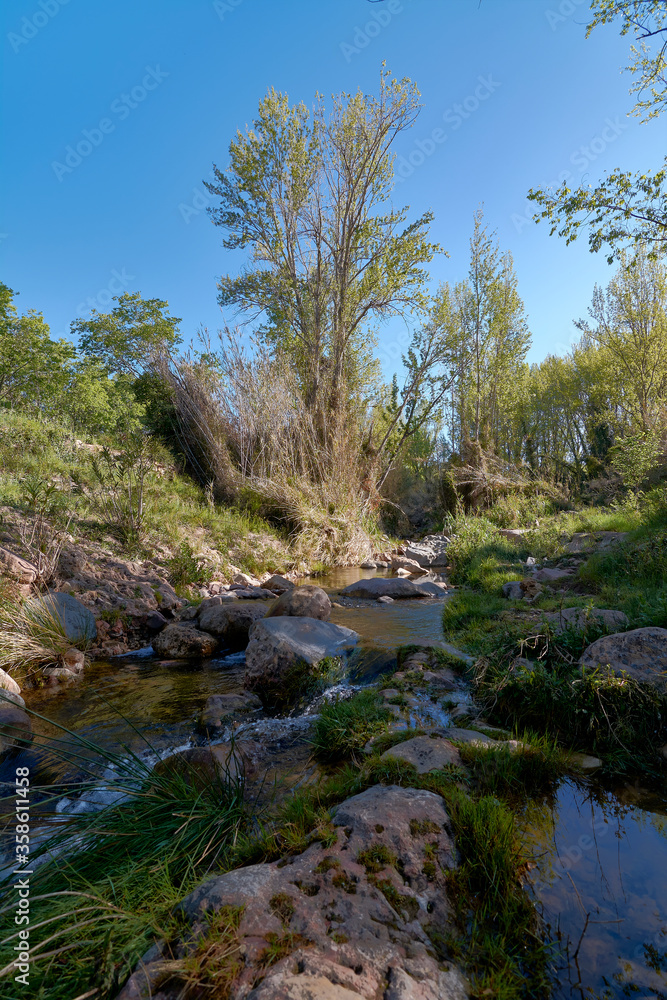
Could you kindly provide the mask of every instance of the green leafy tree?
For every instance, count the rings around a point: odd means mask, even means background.
[[[564,237],[569,244],[579,236],[582,228],[587,231],[591,253],[607,247],[607,259],[610,264],[628,250],[635,252],[647,251],[652,258],[664,254],[667,247],[667,159],[658,171],[634,172],[615,169],[596,185],[571,189],[565,183],[558,189],[531,189],[528,197],[543,208],[534,215],[535,221],[546,220],[550,225],[550,234]],[[631,47],[632,61],[627,68],[634,78],[630,92],[638,95],[633,111],[645,121],[661,114],[667,104],[666,52],[667,48],[667,2],[663,0],[591,0],[593,17],[588,26],[587,35],[599,25],[619,20],[621,35],[634,34],[637,44]]]
[[[305,406],[315,415],[325,437],[345,420],[349,401],[379,375],[372,354],[372,323],[426,306],[425,267],[439,247],[426,239],[431,213],[408,223],[406,209],[389,205],[393,184],[392,142],[413,125],[419,111],[418,92],[412,82],[395,80],[382,70],[379,95],[334,95],[329,112],[320,95],[312,111],[303,104],[290,105],[288,98],[272,89],[261,102],[254,125],[230,144],[230,164],[226,172],[214,167],[215,180],[206,186],[221,202],[210,210],[213,221],[225,231],[223,247],[250,251],[249,265],[237,276],[225,275],[219,281],[219,304],[234,307],[258,322],[258,333],[266,342],[288,356],[299,377]]]
[[[153,370],[155,363],[161,356],[177,347],[181,341],[178,331],[179,318],[168,315],[168,302],[157,299],[142,299],[140,293],[124,293],[113,300],[118,303],[110,313],[103,314],[93,310],[89,319],[77,319],[71,323],[71,332],[78,338],[80,350],[87,356],[103,364],[108,374],[122,375],[137,379],[147,371]]]

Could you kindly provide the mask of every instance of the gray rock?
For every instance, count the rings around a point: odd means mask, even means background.
[[[563,609],[558,612],[544,613],[543,618],[547,621],[554,632],[561,633],[566,629],[571,628],[582,630],[589,624],[601,624],[610,629],[615,628],[622,628],[629,623],[627,615],[621,611],[606,609],[586,609],[573,607]]]
[[[416,586],[430,597],[444,597],[447,595],[448,589],[446,585],[428,580],[423,582],[416,581]]]
[[[236,598],[242,600],[262,600],[262,601],[274,599],[275,595],[272,591],[259,587],[249,587],[247,588],[237,589],[233,592]]]
[[[76,598],[67,593],[52,591],[35,599],[33,603],[39,603],[49,610],[53,617],[59,619],[63,626],[68,639],[74,643],[90,643],[97,637],[97,628],[95,618],[92,612]]]
[[[218,640],[212,635],[204,631],[197,630],[190,624],[173,623],[167,626],[152,640],[152,646],[157,656],[169,659],[203,659],[212,655],[217,648]]]
[[[329,597],[322,588],[310,584],[293,588],[285,592],[276,600],[267,613],[266,618],[283,616],[296,617],[305,617],[328,621],[331,610],[331,603]]]
[[[391,748],[381,755],[381,759],[386,760],[390,758],[403,760],[414,765],[418,774],[424,774],[441,769],[447,765],[460,765],[461,759],[458,750],[448,741],[439,737],[419,736],[409,740],[405,741]]]
[[[216,636],[224,646],[233,651],[238,651],[243,649],[247,646],[252,625],[266,614],[268,607],[265,603],[249,604],[225,604],[210,605],[202,611],[199,617],[199,627],[204,631]]]
[[[377,602],[383,604],[390,604],[394,603],[394,599],[388,595],[384,595],[377,598]]]
[[[25,702],[21,694],[8,690],[4,688],[0,688],[0,704],[4,701],[8,701],[16,705],[21,709],[25,709]]]
[[[523,544],[525,537],[532,529],[499,529],[499,534],[508,540],[518,544]]]
[[[360,580],[346,587],[340,592],[341,596],[345,596],[372,599],[376,599],[382,596],[387,596],[397,599],[422,599],[429,596],[415,584],[409,580],[380,578],[375,578]]]
[[[475,745],[483,745],[495,746],[499,743],[484,733],[479,732],[472,730],[468,730],[455,727],[448,727],[442,730],[442,734],[448,740],[455,743],[469,743]]]
[[[432,923],[444,931],[452,924],[444,873],[454,864],[454,846],[447,832],[448,820],[441,797],[417,789],[377,786],[344,802],[335,812],[336,842],[323,848],[319,843],[285,862],[263,863],[235,870],[209,880],[184,899],[180,908],[189,921],[197,922],[226,906],[239,906],[243,910],[238,932],[243,968],[230,1000],[351,1000],[385,997],[394,1000],[467,1000],[468,990],[459,969],[451,962],[443,972],[435,956],[425,928]],[[304,936],[309,941],[257,975],[260,957],[270,939],[287,933]],[[362,852],[375,845],[389,851],[397,860],[376,874],[367,870]],[[425,844],[433,844],[434,866],[429,876],[423,872]]]
[[[246,672],[244,682],[245,687],[258,693],[264,704],[282,706],[294,704],[307,692],[319,675],[318,666],[324,659],[343,657],[354,647],[358,638],[357,633],[347,628],[307,617],[282,616],[275,618],[265,618],[254,623],[250,631],[250,640],[246,652]]]
[[[30,584],[34,583],[38,576],[38,569],[31,563],[7,549],[0,546],[0,569],[6,574],[23,584]]]
[[[167,625],[167,619],[158,611],[152,611],[147,615],[146,622],[146,627],[152,631],[159,631]]]
[[[572,570],[565,570],[557,568],[544,568],[533,573],[533,579],[541,583],[545,583],[549,584],[571,576],[572,574]]]
[[[360,568],[365,569],[376,569],[377,565],[375,561],[370,559],[366,560],[360,564]]]
[[[275,594],[279,595],[294,588],[295,584],[284,576],[278,574],[274,574],[263,584],[264,588]]]
[[[415,560],[403,555],[392,555],[391,566],[394,571],[401,570],[406,570],[410,574],[418,573],[421,572],[422,568],[421,564]]]
[[[18,695],[21,691],[20,685],[18,683],[11,675],[4,670],[0,668],[0,688],[4,691],[13,693]]]
[[[519,600],[523,598],[523,592],[521,588],[521,581],[508,581],[502,585],[502,592],[503,596],[511,600]]]
[[[588,669],[609,665],[616,675],[624,671],[634,680],[651,685],[662,693],[667,693],[667,629],[647,627],[601,637],[591,644],[584,652],[580,660],[581,667]]]
[[[29,716],[19,705],[3,698],[0,702],[0,752],[17,747],[22,747],[28,745],[32,742],[32,724]]]

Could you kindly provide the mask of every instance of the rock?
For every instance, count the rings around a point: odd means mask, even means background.
[[[319,664],[325,659],[345,656],[356,644],[358,636],[352,630],[316,619],[306,617],[282,616],[263,619],[254,623],[250,631],[250,640],[246,652],[246,672],[244,682],[246,688],[257,692],[265,705],[284,706],[294,704],[313,687],[313,682],[322,679]]]
[[[38,569],[31,563],[7,549],[0,546],[0,570],[13,578],[22,584],[33,584],[38,576]]]
[[[389,596],[395,599],[405,599],[424,598],[428,595],[410,580],[381,578],[377,577],[372,579],[359,580],[340,591],[341,596],[374,599],[383,596]]]
[[[390,604],[394,603],[394,599],[388,595],[384,595],[377,598],[377,602],[383,604]]]
[[[56,687],[63,683],[80,680],[82,676],[81,672],[62,666],[53,666],[42,669],[42,673],[49,687]]]
[[[274,574],[267,580],[263,584],[264,588],[274,593],[279,595],[294,588],[295,584],[285,577],[278,574]]]
[[[360,568],[363,569],[373,570],[377,568],[377,565],[375,561],[370,559],[366,560],[360,564]]]
[[[585,754],[572,751],[567,755],[568,763],[574,768],[584,773],[589,773],[602,767],[602,762],[599,758]]]
[[[416,586],[424,592],[428,597],[446,597],[448,589],[446,585],[429,580],[424,582],[416,581]]]
[[[62,657],[62,667],[76,674],[83,674],[85,663],[85,657],[82,651],[76,648],[72,647],[65,652]]]
[[[523,595],[520,581],[507,581],[502,586],[502,592],[503,596],[511,600],[517,600],[522,599]]]
[[[293,588],[283,593],[271,607],[267,613],[266,618],[283,616],[312,618],[328,622],[331,610],[331,602],[325,591],[317,586],[306,585]]]
[[[200,717],[200,727],[205,730],[218,730],[227,722],[236,716],[260,710],[262,706],[260,699],[247,691],[239,694],[219,694],[209,696]]]
[[[240,600],[272,600],[276,597],[273,592],[261,587],[249,587],[251,588],[237,589],[234,593],[236,598]]]
[[[146,627],[152,631],[159,631],[167,625],[167,619],[158,611],[151,611],[146,618]]]
[[[430,535],[425,537],[421,543],[411,543],[406,550],[405,555],[419,563],[423,567],[428,567],[443,566],[447,565],[447,549],[450,539],[445,535]]]
[[[499,534],[508,540],[520,545],[525,541],[524,536],[529,533],[531,529],[499,529]]]
[[[532,568],[536,566],[537,562],[534,556],[528,556],[526,560],[526,565],[528,568]]]
[[[572,570],[564,570],[557,568],[544,568],[534,572],[533,579],[539,582],[549,584],[563,579],[572,575]]]
[[[223,907],[236,906],[243,910],[237,933],[242,971],[230,991],[230,1000],[357,1000],[383,997],[387,1000],[467,1000],[468,990],[459,969],[449,961],[445,972],[435,957],[425,928],[432,924],[445,934],[452,924],[444,873],[454,864],[454,846],[448,834],[448,817],[441,797],[418,789],[376,786],[342,803],[334,813],[335,843],[313,844],[304,853],[278,862],[258,864],[217,875],[189,894],[178,908],[196,926]],[[285,935],[292,937],[292,948],[270,966],[263,964],[269,942]],[[367,852],[375,846],[388,859],[375,862]],[[426,844],[431,844],[431,866],[425,864]],[[197,935],[187,947],[196,947]]]
[[[8,701],[16,705],[20,708],[25,710],[25,702],[21,694],[2,688],[0,688],[0,704],[3,700]]]
[[[406,578],[411,576],[412,574],[410,570],[403,568],[399,568],[396,572],[396,577]]]
[[[534,598],[542,592],[542,586],[538,581],[533,578],[528,578],[521,581],[520,585],[523,595],[523,600],[529,600]]]
[[[448,741],[439,737],[419,736],[394,746],[381,755],[381,759],[395,758],[406,761],[414,765],[418,774],[424,774],[441,769],[447,765],[461,765],[461,760],[458,750]]]
[[[585,669],[594,669],[599,666],[609,665],[616,675],[624,671],[636,681],[651,685],[661,693],[667,693],[667,629],[647,627],[601,637],[591,644],[584,652],[580,660],[580,666]]]
[[[453,727],[448,727],[442,730],[442,734],[450,741],[456,743],[465,743],[475,745],[482,745],[495,746],[499,743],[484,733]]]
[[[601,624],[610,629],[625,627],[629,622],[627,615],[621,611],[597,608],[587,609],[573,607],[562,609],[558,612],[544,613],[543,618],[547,621],[554,632],[558,634],[562,633],[565,629],[572,628],[579,630],[585,629],[588,624]]]
[[[542,590],[542,585],[533,578],[530,578],[519,581],[509,581],[502,585],[502,594],[510,600],[531,599],[538,595]]]
[[[420,573],[422,569],[421,564],[415,560],[411,559],[406,556],[399,555],[397,556],[392,556],[391,566],[394,571],[403,570],[407,570],[410,575],[414,573]]]
[[[665,744],[658,751],[661,756],[666,760],[667,760],[667,744]]]
[[[238,651],[243,649],[248,645],[250,628],[258,620],[264,617],[267,611],[267,605],[261,604],[246,605],[225,603],[207,607],[199,616],[199,627],[204,631],[216,636],[224,646],[233,651]]]
[[[32,727],[29,715],[18,705],[8,700],[2,699],[0,703],[0,753],[13,748],[29,745],[32,741]]]
[[[458,679],[453,671],[449,668],[445,668],[437,671],[429,670],[424,670],[422,676],[423,681],[445,690],[451,691],[456,689],[458,685]]]
[[[232,580],[233,584],[239,585],[243,587],[257,587],[260,585],[258,580],[244,573],[240,572],[234,575]]]
[[[0,690],[18,695],[19,695],[21,691],[20,685],[18,683],[11,675],[4,670],[0,668]]]
[[[152,645],[156,655],[168,659],[203,659],[212,655],[216,650],[218,643],[214,636],[204,631],[199,630],[188,624],[174,623],[167,626],[152,640]]]
[[[197,790],[204,790],[233,779],[250,776],[251,767],[241,744],[221,744],[213,746],[190,748],[164,758],[156,763],[153,770],[155,774],[161,777],[176,775],[181,777]]]
[[[33,603],[42,605],[49,610],[53,617],[61,621],[68,639],[74,643],[90,643],[97,637],[97,627],[94,615],[89,609],[73,596],[66,593],[52,591],[35,599]]]

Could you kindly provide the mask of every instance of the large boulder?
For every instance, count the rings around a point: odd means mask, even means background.
[[[240,603],[221,604],[209,605],[199,614],[199,626],[201,630],[217,637],[224,646],[233,651],[238,651],[243,649],[248,645],[250,629],[255,622],[265,616],[268,605],[263,603],[244,604]]]
[[[383,997],[387,1000],[465,1000],[469,995],[465,980],[455,962],[439,963],[429,939],[428,928],[432,926],[445,936],[453,923],[447,896],[446,872],[455,865],[455,851],[442,798],[431,792],[407,788],[376,786],[340,804],[334,816],[334,834],[326,846],[314,843],[303,853],[284,861],[256,864],[213,877],[190,893],[179,906],[186,920],[198,926],[226,907],[240,907],[238,977],[230,986],[230,1000],[355,1000]],[[288,939],[293,943],[268,967],[263,963],[269,942]],[[185,936],[185,950],[197,948],[197,935]]]
[[[559,634],[568,629],[583,631],[588,625],[602,625],[610,630],[622,628],[628,624],[628,618],[626,614],[617,610],[573,607],[554,612],[545,612],[543,617],[555,633]]]
[[[35,599],[35,604],[39,603],[49,610],[52,616],[61,622],[68,639],[74,644],[91,643],[97,637],[97,627],[94,614],[83,604],[69,593],[52,591]]]
[[[328,622],[331,610],[331,603],[329,597],[322,588],[311,585],[304,585],[287,590],[276,600],[267,613],[267,617],[276,617],[283,616],[312,618]]]
[[[255,623],[250,630],[250,640],[246,652],[246,670],[244,682],[246,688],[255,691],[266,705],[282,707],[294,704],[313,690],[317,682],[325,680],[331,673],[331,665],[322,662],[344,656],[355,646],[358,636],[354,631],[337,625],[306,617],[282,616],[277,618],[265,618]]]
[[[169,659],[203,659],[213,655],[219,643],[216,637],[206,632],[198,630],[189,624],[174,623],[169,625],[158,634],[152,641],[153,648],[157,656]]]
[[[375,600],[382,596],[387,596],[397,599],[408,599],[423,598],[430,596],[417,585],[409,580],[401,579],[392,579],[376,577],[357,581],[340,591],[341,596],[345,596]]]
[[[425,537],[421,543],[412,542],[407,548],[405,553],[406,557],[417,562],[423,567],[429,567],[443,566],[447,565],[447,549],[450,539],[444,535],[431,535]]]
[[[0,546],[0,572],[12,577],[20,583],[25,584],[30,584],[34,583],[38,575],[38,569],[31,563],[7,549]]]
[[[440,770],[448,765],[461,765],[461,760],[458,750],[449,742],[441,737],[435,736],[422,735],[398,744],[381,755],[382,760],[397,759],[408,762],[414,766],[419,774],[424,774],[434,771]]]
[[[646,627],[626,632],[603,636],[591,644],[584,652],[580,660],[581,668],[592,669],[601,666],[610,666],[614,673],[619,674],[624,671],[634,680],[651,685],[663,694],[667,694],[667,629],[655,627]]]
[[[10,749],[29,745],[32,741],[32,724],[29,716],[22,707],[9,700],[0,697],[0,753]]]

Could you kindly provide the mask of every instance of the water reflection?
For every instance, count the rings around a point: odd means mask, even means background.
[[[552,800],[528,805],[524,818],[525,839],[539,859],[531,879],[547,928],[557,948],[556,972],[558,983],[553,997],[610,1000],[627,997],[666,998],[667,991],[667,801],[662,793],[631,785],[611,789],[565,781]]]

